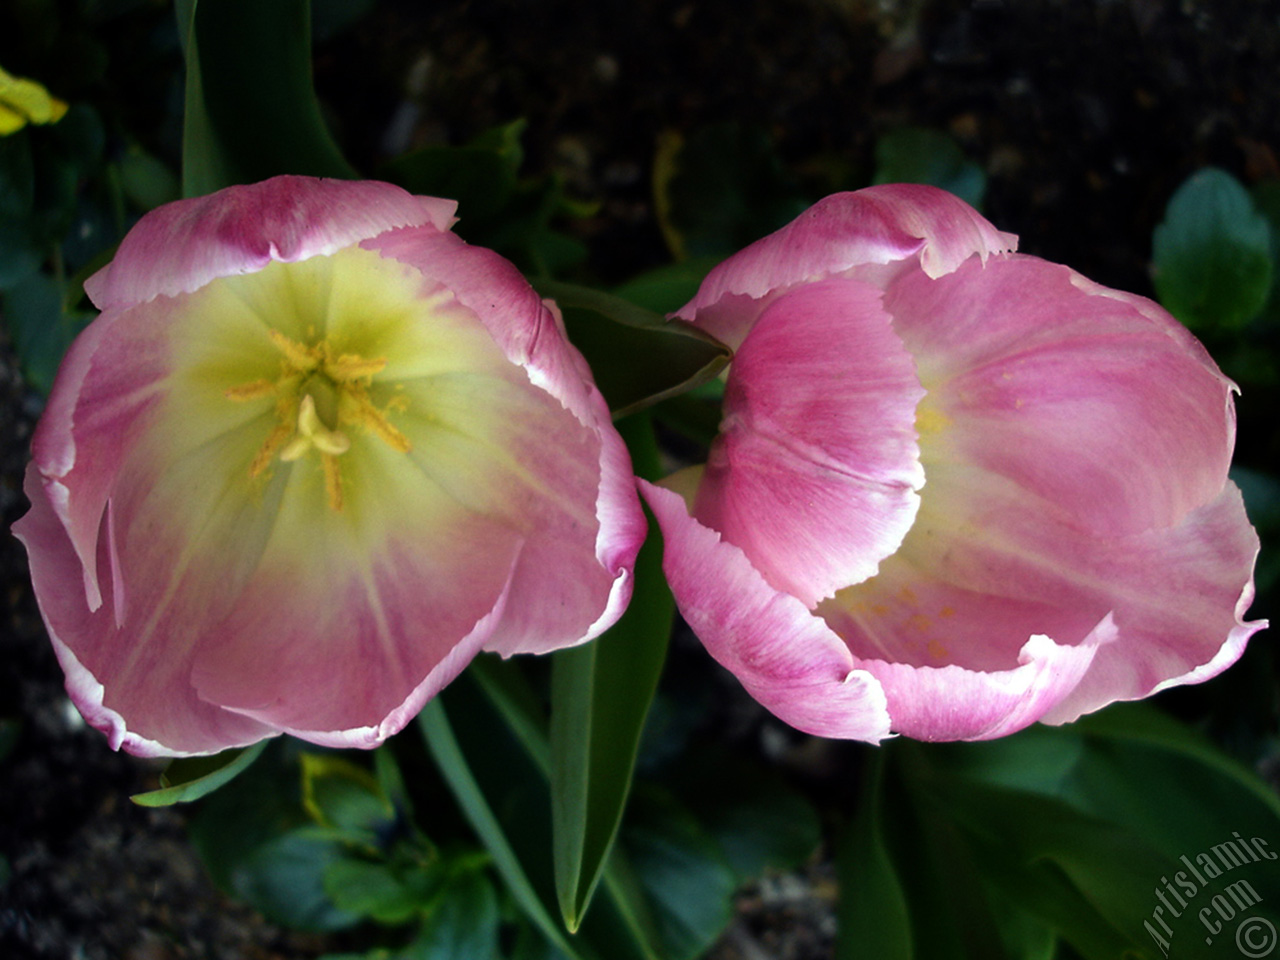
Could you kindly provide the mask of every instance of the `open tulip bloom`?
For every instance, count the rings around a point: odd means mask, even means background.
[[[327,746],[373,746],[399,729],[480,651],[543,652],[589,640],[618,618],[631,593],[631,568],[645,529],[626,451],[583,359],[567,342],[557,318],[507,260],[452,235],[453,202],[411,196],[393,185],[281,177],[162,207],[145,216],[123,241],[113,262],[85,284],[101,314],[70,347],[37,430],[26,487],[33,509],[15,528],[28,549],[37,596],[76,706],[116,746],[141,755],[205,754],[284,732]]]
[[[892,185],[832,196],[715,268],[679,314],[736,350],[726,385],[722,424],[706,464],[642,489],[665,535],[664,567],[682,614],[713,656],[773,713],[805,732],[872,741],[897,733],[926,740],[991,739],[1038,721],[1065,722],[1109,703],[1212,677],[1234,662],[1262,623],[1245,621],[1258,542],[1227,472],[1234,442],[1233,388],[1194,337],[1155,303],[1092,283],[1069,268],[1011,252],[1017,243],[955,197],[930,187]]]

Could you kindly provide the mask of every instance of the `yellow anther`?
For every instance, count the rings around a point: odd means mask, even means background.
[[[339,417],[340,421],[358,423],[373,433],[394,450],[403,453],[409,452],[412,446],[407,437],[387,420],[383,412],[375,407],[364,390],[352,384],[343,393],[340,400]]]
[[[325,481],[326,493],[329,507],[339,513],[343,508],[342,480],[337,456],[322,452],[321,460]]]
[[[386,358],[376,358],[367,360],[355,354],[344,354],[333,360],[327,361],[324,366],[324,372],[335,381],[342,383],[369,378],[383,370],[388,362]]]
[[[255,479],[263,474],[269,467],[278,451],[284,447],[293,431],[293,427],[288,422],[281,422],[276,425],[256,454],[250,465],[250,477]]]
[[[251,479],[265,478],[276,459],[286,462],[296,462],[315,450],[320,459],[327,501],[331,510],[342,511],[344,503],[344,489],[339,457],[351,450],[349,427],[357,423],[398,452],[409,452],[410,440],[386,419],[389,412],[406,410],[409,401],[403,396],[396,396],[382,410],[374,405],[367,391],[372,378],[387,367],[386,357],[367,359],[355,353],[338,353],[327,339],[316,341],[314,328],[306,334],[311,343],[295,340],[274,328],[267,331],[269,339],[281,355],[280,376],[274,381],[264,378],[247,382],[225,389],[224,397],[234,401],[248,401],[275,396],[275,424],[249,465]]]
[[[317,368],[321,361],[320,351],[293,340],[274,329],[269,329],[268,335],[272,342],[285,357],[287,361],[295,370],[308,372]]]
[[[236,401],[249,401],[272,395],[275,391],[277,386],[274,382],[264,379],[260,379],[229,388],[224,392],[224,396],[228,399]]]

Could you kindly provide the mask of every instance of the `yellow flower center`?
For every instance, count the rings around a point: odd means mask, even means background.
[[[250,479],[265,478],[275,460],[294,462],[314,453],[319,456],[324,476],[328,504],[335,512],[343,509],[343,484],[339,458],[351,448],[350,429],[357,426],[376,436],[394,450],[405,454],[412,448],[408,438],[387,419],[390,412],[405,409],[402,397],[396,397],[381,411],[372,403],[368,391],[372,378],[387,366],[387,358],[367,359],[352,353],[338,353],[326,338],[312,344],[298,342],[274,329],[267,331],[271,341],[281,355],[279,378],[259,379],[231,387],[223,393],[227,399],[243,403],[274,395],[276,422],[249,466]]]

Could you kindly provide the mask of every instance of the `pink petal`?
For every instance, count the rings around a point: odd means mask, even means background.
[[[929,278],[944,275],[975,254],[984,262],[989,254],[1016,249],[1017,237],[999,231],[956,196],[928,185],[889,184],[830,196],[815,204],[785,227],[745,248],[712,270],[693,299],[675,315],[696,322],[715,337],[736,348],[759,313],[758,301],[798,284],[833,276],[852,275],[877,282],[897,272],[865,269],[905,261],[919,264]]]
[[[818,735],[878,742],[890,734],[884,693],[872,675],[858,669],[842,641],[796,599],[769,586],[740,549],[721,540],[717,533],[690,518],[682,498],[669,491],[640,480],[639,485],[662,530],[664,541],[664,570],[683,616],[714,658],[739,678],[749,693],[778,717],[800,730]]]
[[[297,261],[350,246],[394,228],[423,225],[442,232],[452,224],[456,202],[414,196],[390,184],[369,181],[354,182],[281,175],[260,183],[231,187],[211,195],[172,202],[147,213],[124,238],[112,262],[86,281],[85,288],[92,301],[102,310],[145,302],[159,295],[171,296],[196,290],[216,277],[254,272],[272,260]]]
[[[830,280],[806,285],[771,302],[735,355],[726,390],[724,418],[696,499],[696,517],[743,551],[774,588],[793,594],[808,607],[846,585],[874,576],[880,561],[896,549],[914,519],[924,474],[917,460],[914,424],[916,403],[923,395],[910,360],[881,306],[879,290],[858,280]]]
[[[467,245],[454,235],[399,229],[363,245],[412,266],[447,289],[481,321],[510,361],[524,370],[532,384],[547,393],[595,436],[597,464],[594,524],[565,516],[558,532],[529,545],[514,576],[508,612],[487,643],[486,649],[508,655],[519,652],[544,652],[567,644],[549,638],[565,636],[566,622],[579,623],[584,613],[594,611],[577,635],[579,643],[598,635],[620,616],[631,596],[633,562],[645,535],[645,522],[632,481],[629,456],[582,356],[568,341],[557,312],[543,303],[512,264],[488,249]],[[553,478],[565,460],[553,437],[529,429],[513,439],[529,462],[547,461],[546,477]],[[585,554],[571,546],[584,538],[594,538],[594,563],[584,564]],[[547,481],[564,491],[567,478]]]
[[[1022,647],[1016,668],[997,672],[970,671],[958,666],[922,667],[879,661],[856,661],[858,666],[879,680],[883,685],[894,732],[920,740],[984,740],[1011,734],[1040,719],[1072,692],[1095,658],[1097,652],[1115,647],[1116,630],[1108,617],[1078,645],[1060,645],[1043,635],[1032,636]]]
[[[67,692],[88,723],[108,736],[111,746],[141,756],[168,756],[207,753],[250,744],[276,732],[250,719],[232,714],[196,698],[187,680],[194,622],[178,620],[173,642],[162,657],[148,657],[142,665],[143,686],[119,696],[113,684],[109,691],[103,685],[114,680],[114,665],[126,656],[129,637],[123,636],[113,608],[113,590],[106,590],[102,605],[91,611],[79,586],[83,570],[62,523],[46,497],[36,464],[28,467],[25,489],[33,507],[12,529],[27,548],[33,583],[44,620],[66,678]],[[110,583],[113,574],[104,536],[95,563],[105,583]]]
[[[374,746],[393,733],[459,672],[480,649],[505,605],[506,588],[523,541],[515,531],[485,518],[473,518],[428,532],[414,524],[369,552],[335,525],[322,524],[301,552],[296,542],[273,543],[227,619],[203,637],[192,671],[192,682],[201,699],[316,743],[333,746]],[[442,541],[437,549],[424,549],[423,535]],[[299,563],[300,552],[312,562]]]
[[[1239,659],[1250,636],[1268,625],[1266,621],[1247,622],[1243,618],[1253,599],[1252,569],[1259,547],[1257,535],[1250,527],[1238,489],[1230,483],[1218,498],[1189,514],[1177,528],[1150,531],[1121,540],[1100,566],[1099,575],[1109,579],[1116,604],[1115,618],[1122,642],[1103,649],[1077,690],[1044,718],[1050,723],[1065,722],[1117,700],[1138,699],[1175,685],[1200,682],[1217,675]]]
[[[935,434],[922,437],[922,456],[928,473],[934,460],[976,464],[1031,491],[1069,513],[1075,522],[1101,535],[1115,535],[1178,523],[1186,512],[1214,498],[1222,486],[1235,438],[1231,385],[1180,324],[1149,301],[1111,296],[1066,268],[1027,256],[971,262],[935,282],[918,275],[906,275],[891,288],[886,303],[898,332],[917,361]]]
[[[72,549],[81,561],[85,597],[90,610],[96,610],[102,602],[96,559],[101,521],[113,481],[112,467],[146,426],[149,412],[167,374],[164,345],[158,338],[133,335],[148,326],[147,319],[112,315],[101,315],[74,341],[62,362],[47,408],[38,425],[32,443],[34,462],[44,478],[44,497],[65,525]],[[126,379],[111,375],[124,368],[132,371]]]

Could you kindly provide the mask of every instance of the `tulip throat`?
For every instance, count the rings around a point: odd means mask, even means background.
[[[290,338],[274,329],[267,331],[271,342],[280,354],[280,375],[276,380],[260,379],[230,387],[224,394],[227,399],[240,403],[273,397],[275,423],[248,466],[251,480],[266,480],[275,462],[295,463],[313,455],[318,456],[323,475],[328,507],[339,513],[344,507],[343,476],[339,459],[352,449],[351,430],[355,427],[373,435],[397,452],[408,453],[412,446],[406,436],[390,422],[389,414],[405,409],[405,399],[399,395],[379,410],[368,393],[374,377],[386,368],[387,358],[367,358],[337,351],[326,338],[310,345]]]

